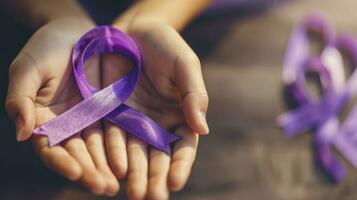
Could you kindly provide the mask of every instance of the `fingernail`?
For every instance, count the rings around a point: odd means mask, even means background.
[[[205,135],[209,134],[209,129],[206,119],[206,114],[202,112],[200,112],[201,120],[202,125],[203,123],[204,128],[204,132],[201,134]]]
[[[18,142],[23,141],[25,140],[24,135],[22,129],[23,131],[23,124],[24,124],[22,119],[20,118],[22,117],[18,117],[16,120],[15,124],[16,128],[16,139]]]

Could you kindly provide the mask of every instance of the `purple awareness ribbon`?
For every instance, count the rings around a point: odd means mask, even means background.
[[[123,103],[132,93],[138,81],[141,70],[141,59],[139,50],[135,43],[129,36],[122,32],[109,26],[100,26],[91,30],[82,36],[74,47],[72,54],[72,62],[73,70],[77,85],[84,100],[83,100],[65,112],[34,130],[35,134],[43,135],[47,136],[51,147],[59,143],[82,130],[90,125],[103,118],[115,124],[150,145],[170,155],[171,149],[170,144],[179,140],[180,137],[170,133],[163,129],[156,123],[147,116]],[[133,66],[130,72],[112,84],[100,90],[90,85],[86,78],[84,70],[84,64],[89,58],[104,53],[116,53],[124,56],[132,61]]]
[[[339,150],[348,161],[357,169],[357,106],[354,107],[343,123],[339,121],[338,116],[344,106],[351,98],[357,94],[357,70],[355,70],[346,82],[342,58],[340,51],[343,50],[349,53],[352,57],[354,66],[357,66],[357,41],[352,37],[347,35],[336,38],[332,28],[325,20],[317,16],[311,16],[298,25],[293,32],[288,45],[283,70],[283,80],[288,96],[296,103],[297,107],[293,110],[283,114],[278,117],[278,125],[283,128],[284,133],[288,138],[296,135],[307,129],[312,129],[314,133],[313,136],[315,157],[320,166],[329,176],[335,182],[341,181],[346,175],[346,171],[332,150],[332,146]],[[306,79],[305,74],[309,71],[315,72],[320,76],[323,94],[320,99],[316,99],[310,94],[306,88]],[[312,56],[309,47],[309,39],[308,35],[309,31],[316,31],[320,33],[324,39],[325,47],[320,55]]]

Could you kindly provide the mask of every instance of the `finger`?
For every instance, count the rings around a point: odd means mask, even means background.
[[[83,139],[87,147],[89,153],[98,171],[102,174],[105,179],[106,183],[107,186],[105,190],[105,194],[109,196],[114,196],[119,190],[119,183],[118,181],[110,169],[106,158],[104,146],[104,142],[103,135],[100,123],[98,122],[97,122],[84,130],[82,134]]]
[[[128,165],[127,157],[126,144],[126,133],[116,125],[111,123],[112,122],[105,121],[105,140],[107,152],[108,159],[112,170],[118,179],[121,179],[125,177],[127,173]]]
[[[80,136],[79,133],[63,142],[63,146],[68,152],[71,156],[75,158],[80,165],[82,169],[82,175],[80,179],[80,182],[86,187],[96,194],[103,194],[105,191],[106,187],[106,183],[102,175],[97,171],[95,166],[91,158],[84,142]]]
[[[60,146],[55,146],[49,149],[48,143],[48,139],[43,136],[34,135],[32,138],[33,144],[35,150],[43,161],[46,166],[72,181],[76,181],[80,179],[82,175],[82,170],[80,165],[64,148]]]
[[[149,176],[148,195],[149,199],[158,200],[162,200],[169,199],[169,192],[167,179],[170,166],[170,156],[160,151],[155,149],[151,149],[150,152],[149,174]]]
[[[127,192],[129,199],[138,200],[145,199],[147,189],[148,169],[148,164],[147,145],[140,140],[133,137],[129,137],[127,146],[128,156],[128,162],[129,166],[128,170],[128,187]]]
[[[105,135],[106,147],[108,155],[108,159],[111,167],[117,177],[117,178],[121,179],[125,177],[127,172],[128,166],[126,146],[126,133],[116,125],[111,123],[112,122],[105,121]],[[102,83],[104,87],[105,87],[114,82],[127,73],[131,65],[130,61],[123,56],[118,54],[107,54],[102,57],[102,64],[103,76]]]
[[[11,65],[9,71],[9,82],[8,93],[6,103],[6,109],[11,119],[15,121],[16,127],[16,137],[18,141],[23,141],[28,139],[31,135],[35,125],[35,110],[34,103],[36,96],[41,84],[41,80],[40,75],[37,70],[35,61],[28,55],[24,53],[20,53]]]
[[[190,128],[196,132],[200,134],[208,134],[209,130],[206,120],[206,115],[208,104],[208,97],[206,89],[203,80],[200,61],[193,51],[187,46],[186,50],[178,52],[178,56],[176,60],[175,66],[175,70],[174,81],[177,85],[181,96],[183,109],[186,121]]]
[[[193,132],[187,127],[184,126],[179,128],[176,132],[176,134],[182,136],[183,139],[176,143],[174,148],[169,172],[169,176],[168,180],[170,191],[178,191],[182,189],[187,181],[189,176],[195,159],[198,143],[199,138],[197,134]]]

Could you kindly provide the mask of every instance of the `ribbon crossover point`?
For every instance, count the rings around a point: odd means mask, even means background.
[[[65,112],[34,130],[34,134],[44,135],[48,137],[49,141],[51,147],[59,143],[87,127],[103,118],[115,124],[155,148],[170,155],[171,149],[170,144],[181,139],[180,137],[170,133],[162,128],[156,123],[144,114],[129,106],[123,103],[132,93],[138,81],[141,71],[141,59],[139,49],[133,40],[126,34],[110,26],[100,26],[91,30],[82,36],[74,47],[72,54],[72,61],[73,73],[82,96],[83,100]],[[84,63],[90,58],[105,53],[114,53],[123,55],[133,63],[133,67],[129,73],[112,84],[100,90],[90,85],[87,80],[84,70]]]

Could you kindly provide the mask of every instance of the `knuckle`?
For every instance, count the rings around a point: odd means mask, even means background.
[[[5,104],[5,109],[7,113],[12,120],[14,120],[15,116],[13,115],[15,115],[13,111],[14,111],[14,102],[12,98],[7,98]]]
[[[17,68],[19,67],[19,63],[18,58],[15,58],[11,63],[9,67],[9,73],[10,75],[14,73]]]
[[[138,167],[130,167],[129,170],[129,178],[136,180],[139,180],[146,175],[143,174],[145,174],[142,170],[142,168]]]
[[[23,52],[24,53],[20,53],[11,63],[9,69],[9,73],[11,74],[18,70],[24,66],[34,66],[36,62],[35,61],[31,55],[27,53]]]
[[[128,167],[127,162],[121,162],[118,160],[116,160],[112,165],[114,169],[113,168],[115,175],[119,178],[124,178],[126,176],[128,169]]]
[[[151,181],[156,182],[162,175],[163,171],[161,169],[153,170],[151,168],[150,173],[150,177]]]
[[[9,71],[8,71],[10,81],[13,76],[14,75],[18,73],[27,74],[32,74],[36,76],[40,76],[40,63],[35,59],[33,55],[25,51],[23,51],[12,61],[9,67]]]
[[[65,149],[71,154],[75,154],[77,153],[81,155],[84,155],[88,153],[87,149],[86,149],[85,145],[77,145],[69,143],[71,141],[67,141],[67,144],[64,145]],[[68,139],[71,140],[73,140],[73,138]]]
[[[132,152],[132,154],[136,154],[137,156],[137,154],[141,154],[142,150],[142,148],[138,145],[130,145],[128,148],[130,149],[128,150]]]
[[[193,66],[196,67],[200,67],[201,65],[200,59],[198,57],[193,51],[186,51],[181,58],[183,63],[184,64],[188,64],[186,65],[191,67]]]
[[[116,166],[115,172],[114,172],[119,179],[121,179],[125,177],[127,172],[127,165],[121,164],[120,164]]]
[[[187,51],[185,57],[186,55],[186,59],[192,63],[200,65],[201,64],[200,60],[196,54],[192,51]]]
[[[201,94],[201,102],[202,110],[206,112],[208,108],[209,102],[209,98],[206,92],[205,94]]]
[[[188,91],[182,95],[182,99],[185,100],[185,99],[190,101],[192,100],[196,102],[198,101],[203,107],[207,107],[209,102],[209,98],[206,90],[201,90],[203,91]]]
[[[133,155],[143,156],[144,155],[145,157],[146,153],[145,152],[146,144],[141,141],[137,140],[129,142],[128,149],[129,153]]]
[[[96,150],[101,148],[102,143],[99,139],[98,141],[97,138],[89,138],[91,139],[86,139],[85,141],[87,148],[87,149],[91,149]]]
[[[208,105],[209,101],[209,97],[207,91],[205,90],[201,92],[200,91],[200,95],[203,102],[203,104]]]
[[[120,143],[116,141],[110,142],[110,140],[107,144],[107,147],[109,151],[116,155],[118,154],[122,155],[120,154],[126,154],[126,148],[125,143]]]

